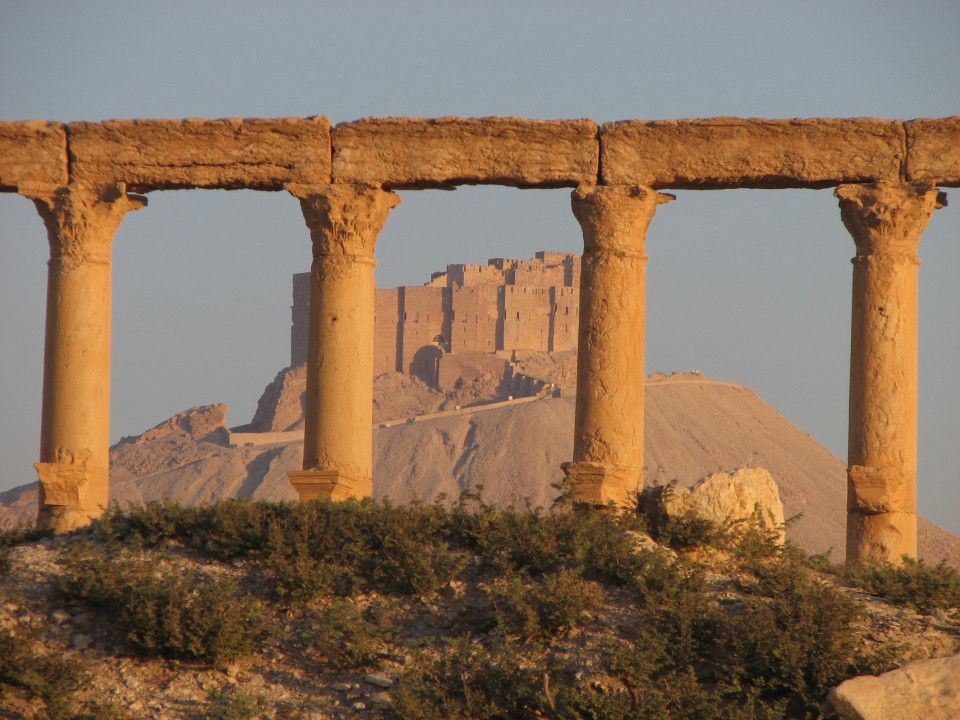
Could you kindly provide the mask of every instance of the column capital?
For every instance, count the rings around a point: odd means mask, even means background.
[[[126,214],[147,206],[147,197],[126,193],[126,184],[118,183],[90,186],[79,184],[63,186],[35,183],[23,183],[18,186],[19,194],[32,200],[47,229],[52,258],[71,265],[81,262],[85,259],[107,261],[115,232]]]
[[[585,253],[604,251],[627,255],[642,255],[646,231],[658,205],[673,201],[675,197],[644,186],[589,186],[581,185],[572,192],[571,199],[573,212],[583,231]]]
[[[375,243],[391,209],[401,203],[400,197],[394,193],[377,187],[355,184],[338,184],[316,185],[288,184],[286,190],[299,199],[306,224],[311,234],[314,257],[325,256],[346,256],[360,262],[373,263]]]
[[[857,256],[882,255],[905,256],[915,259],[922,233],[929,222],[934,210],[946,205],[946,194],[929,184],[917,183],[894,183],[878,182],[867,184],[850,184],[838,186],[833,194],[839,199],[842,222],[857,244]]]

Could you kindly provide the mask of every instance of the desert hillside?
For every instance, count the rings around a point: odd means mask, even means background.
[[[563,477],[559,465],[570,458],[574,405],[573,398],[547,396],[484,404],[502,398],[503,388],[483,376],[459,389],[452,399],[407,376],[386,372],[375,383],[375,495],[404,503],[413,499],[429,501],[442,494],[451,499],[482,484],[484,498],[490,503],[549,506],[556,493],[551,484]],[[766,467],[777,481],[788,517],[800,515],[788,529],[788,539],[810,552],[834,551],[832,557],[839,560],[844,546],[845,498],[845,464],[774,410],[748,387],[695,374],[654,375],[648,378],[646,401],[646,450],[648,483],[663,484],[675,480],[686,486],[713,472],[749,466]],[[232,447],[224,404],[189,410],[136,437],[124,439],[111,449],[111,499],[123,505],[168,497],[190,505],[234,497],[279,500],[297,499],[285,473],[301,466],[302,444],[293,433],[272,444]],[[265,391],[253,423],[234,430],[278,432],[302,429],[300,405],[304,378],[302,368],[285,369]],[[931,523],[920,521],[920,555],[930,563],[943,559],[960,568],[960,539]],[[37,503],[35,484],[0,494],[0,524],[30,523]],[[547,364],[540,358],[530,358],[528,372],[563,375],[568,362]]]

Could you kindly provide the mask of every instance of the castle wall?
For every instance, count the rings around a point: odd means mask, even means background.
[[[502,288],[503,302],[503,339],[499,349],[524,349],[548,351],[550,344],[550,319],[552,303],[550,289],[545,287],[509,285]]]
[[[293,303],[291,309],[292,317],[290,362],[291,368],[307,362],[308,353],[307,349],[308,337],[310,272],[293,274],[292,279],[292,295]]]
[[[426,381],[431,377],[435,382],[436,372],[430,360],[436,353],[421,353],[422,348],[444,343],[446,339],[444,335],[444,307],[443,296],[446,289],[441,287],[421,286],[406,286],[398,288],[400,301],[400,324],[399,367],[400,371],[420,377]]]
[[[490,264],[485,265],[473,264],[456,264],[447,266],[447,282],[448,286],[502,285],[506,282],[505,275],[502,269]]]
[[[578,330],[580,257],[573,254],[541,251],[531,260],[492,258],[486,264],[450,264],[444,272],[433,273],[429,284],[376,290],[375,311],[374,373],[397,371],[417,376],[435,387],[439,380],[439,356],[444,353],[488,353],[517,350],[558,351],[576,348]],[[291,366],[307,362],[309,272],[293,275],[293,294],[291,348]]]
[[[462,352],[475,350],[485,352],[495,352],[498,348],[499,305],[498,300],[502,288],[494,285],[452,287],[452,306],[450,340],[450,352]]]
[[[375,299],[374,362],[374,376],[378,375],[384,372],[401,370],[398,361],[399,351],[402,341],[402,327],[399,320],[401,316],[399,294],[399,289],[385,289],[377,288],[375,292]]]
[[[550,292],[552,308],[550,315],[550,347],[547,349],[553,353],[576,348],[578,343],[579,309],[579,287],[550,287]]]

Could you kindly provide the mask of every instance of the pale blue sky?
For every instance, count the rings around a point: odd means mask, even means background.
[[[960,4],[953,0],[913,2],[516,2],[181,2],[0,0],[0,119],[101,120],[116,117],[328,116],[335,123],[367,116],[514,115],[536,118],[652,119],[728,115],[769,117],[866,116],[904,118],[960,115]],[[743,382],[840,457],[845,457],[852,241],[843,229],[831,190],[686,192],[657,212],[648,237],[648,372],[699,369],[710,376]],[[125,218],[114,243],[113,439],[137,433],[192,405],[226,401],[231,425],[249,421],[264,385],[288,362],[290,274],[308,269],[310,243],[296,201],[280,193],[182,191],[150,194],[150,206]],[[580,251],[581,241],[566,192],[464,187],[455,192],[403,192],[378,242],[379,284],[418,284],[449,262],[484,262],[489,256],[528,257],[537,249]],[[920,508],[923,515],[960,534],[960,322],[960,190],[955,205],[937,212],[921,245],[921,311]],[[29,200],[2,194],[0,217],[0,490],[33,480],[38,448],[46,257],[45,231]]]

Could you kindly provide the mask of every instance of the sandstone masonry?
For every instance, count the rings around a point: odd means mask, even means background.
[[[508,358],[515,350],[557,352],[576,348],[579,316],[580,257],[574,254],[540,251],[530,260],[492,259],[486,264],[450,264],[445,271],[433,273],[429,282],[423,286],[405,286],[389,289],[377,288],[375,296],[374,375],[394,370],[415,376],[432,386],[440,388],[444,359],[452,355],[467,353],[496,353]],[[310,273],[300,273],[293,276],[293,296],[291,342],[291,366],[307,363]]]

